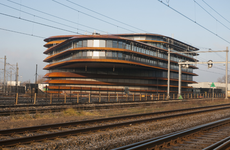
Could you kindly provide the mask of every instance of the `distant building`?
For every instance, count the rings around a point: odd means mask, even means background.
[[[7,81],[7,86],[16,86],[16,81]],[[20,82],[21,83],[19,80],[17,85],[20,86]]]
[[[49,56],[43,61],[48,63],[50,63],[43,68],[49,71],[44,77],[47,78],[46,83],[49,84],[48,88],[50,93],[58,93],[58,91],[64,92],[68,90],[77,91],[83,90],[84,92],[95,91],[93,92],[102,91],[111,91],[122,92],[127,86],[130,93],[136,92],[137,93],[143,92],[150,93],[161,93],[167,91],[168,49],[169,49],[173,52],[189,52],[196,51],[199,49],[192,46],[167,36],[156,34],[144,34],[138,33],[136,34],[98,35],[100,34],[86,35],[69,35],[53,36],[43,40],[48,43],[44,45],[48,49],[43,53]],[[178,90],[178,64],[179,60],[184,61],[190,61],[195,62],[194,53],[188,53],[184,54],[180,53],[171,53],[170,78],[170,92],[176,93]],[[193,65],[189,65],[189,68],[182,68],[182,92],[188,92],[190,87],[188,83],[197,83],[193,80],[193,76],[197,76],[197,74],[193,73],[193,69],[197,69],[197,67]]]
[[[211,89],[211,87],[210,87],[212,83],[212,82],[198,82],[199,83],[188,84],[188,86],[191,86],[193,88],[204,88],[209,89],[207,88]],[[215,89],[220,89],[224,92],[225,92],[225,88],[226,84],[224,83],[217,82],[213,82],[214,84],[215,85]],[[230,84],[228,84],[228,89],[230,89]]]

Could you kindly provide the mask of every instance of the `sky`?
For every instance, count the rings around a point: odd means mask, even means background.
[[[95,32],[102,34],[139,33],[150,33],[159,34],[171,37],[196,47],[200,49],[200,51],[223,50],[230,46],[230,9],[229,11],[230,1],[226,0],[217,1],[215,0],[162,0],[162,2],[157,0],[118,0],[114,1],[100,0],[21,0],[0,0],[0,58],[7,56],[7,72],[13,71],[13,80],[15,80],[15,66],[18,62],[19,70],[19,80],[23,82],[26,81],[35,82],[36,63],[38,66],[38,75],[43,76],[48,72],[42,69],[48,64],[42,61],[48,56],[42,53],[47,49],[43,45],[45,44],[44,39],[51,36],[60,35],[91,34]],[[201,82],[216,82],[221,77],[225,75],[225,64],[214,64],[213,67],[208,69],[207,65],[197,65],[198,69],[193,71],[199,75],[194,77],[194,81]],[[221,61],[225,61],[227,54],[223,52],[213,53],[200,53],[197,59],[202,62],[206,62],[211,59],[214,62]],[[4,60],[0,59],[0,81],[3,82],[3,76]],[[11,75],[7,74],[9,81]]]

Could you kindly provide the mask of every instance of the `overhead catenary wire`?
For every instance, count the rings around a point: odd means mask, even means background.
[[[146,32],[147,33],[149,32],[144,30],[133,26],[123,22],[110,17],[95,11],[91,9],[85,7],[76,3],[69,0],[66,0],[69,2],[73,4],[83,8],[90,11],[102,16],[112,20],[120,23],[135,29]]]
[[[65,29],[64,29],[57,27],[53,26],[38,22],[27,19],[20,17],[18,17],[11,15],[3,13],[0,12],[0,16],[1,15],[9,17],[16,19],[17,19],[29,22],[37,24],[48,27],[60,30],[69,32],[77,34],[81,34],[82,33],[72,31]]]
[[[208,4],[203,0],[202,1],[209,7],[220,16],[229,23],[230,23],[230,21],[228,20],[219,13]]]
[[[0,3],[0,5],[2,5],[9,8],[19,11],[32,16],[42,19],[48,21],[62,25],[68,27],[73,28],[78,30],[87,32],[88,31],[84,30],[74,27],[61,23],[59,23],[59,22],[44,18],[45,17],[41,17],[37,15],[35,15],[31,13],[24,11],[18,9],[11,6],[9,6],[5,4]],[[91,33],[93,33],[92,31]]]
[[[182,13],[177,10],[166,4],[161,0],[157,0],[160,2],[174,11],[186,18],[199,26],[209,32],[218,37],[224,41],[230,44],[230,41],[227,40],[215,33],[202,25],[198,23],[192,19],[188,17]]]
[[[21,34],[35,37],[44,39],[45,37],[40,36],[32,34],[30,34],[22,32],[12,30],[1,28],[0,29],[1,30],[11,32]]]
[[[78,12],[84,14],[85,15],[93,18],[101,21],[114,26],[128,31],[135,33],[136,32],[129,29],[122,27],[112,23],[99,18],[89,14],[85,13],[74,8],[64,4],[55,0],[51,0],[63,6]]]
[[[225,25],[216,18],[203,7],[197,2],[196,1],[196,0],[193,1],[200,7],[213,18],[218,22],[229,30],[230,30],[230,28]]]
[[[18,3],[10,0],[7,0],[10,2],[15,4],[26,8],[31,10],[36,11],[43,14],[56,18],[57,18],[61,20],[62,20],[75,24],[80,25],[80,26],[95,30],[106,33],[108,33],[108,32],[95,28],[84,25],[70,20],[57,16],[50,14],[40,10],[38,10],[34,8],[24,5]]]
[[[200,69],[198,70],[200,71],[209,72],[214,74],[218,74],[222,75],[224,74],[219,73],[206,70]]]

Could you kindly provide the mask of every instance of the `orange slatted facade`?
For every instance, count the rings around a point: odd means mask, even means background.
[[[53,36],[43,40],[47,42],[44,46],[48,49],[43,53],[49,56],[43,61],[49,63],[43,68],[49,72],[45,75],[46,81],[49,85],[49,93],[58,93],[72,90],[73,93],[81,91],[88,92],[115,92],[113,91],[122,92],[128,87],[130,93],[165,93],[167,90],[168,50],[175,52],[181,52],[186,51],[191,53],[182,54],[176,53],[171,54],[170,65],[170,93],[177,93],[178,89],[178,61],[198,61],[194,58],[195,54],[191,52],[199,50],[192,46],[169,37],[157,34],[141,34],[127,34],[105,35],[93,34],[95,35],[73,35]],[[192,89],[187,85],[190,83],[197,83],[193,80],[193,76],[197,76],[197,74],[193,73],[193,69],[197,69],[196,66],[191,65],[187,68],[182,68],[182,92],[188,92]]]

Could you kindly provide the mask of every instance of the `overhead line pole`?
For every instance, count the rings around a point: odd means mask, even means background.
[[[170,97],[169,93],[170,95],[170,48],[168,44],[168,75],[167,88],[167,95],[166,99],[168,100]]]
[[[35,80],[35,84],[37,84],[37,65],[36,63],[36,67]]]
[[[6,91],[6,56],[4,56],[4,80],[3,93],[7,92]]]
[[[225,94],[225,99],[228,99],[227,95],[228,93],[228,47],[226,47],[226,81]]]
[[[228,64],[229,62],[230,63],[229,61],[228,63],[228,47],[227,46],[226,50],[218,51],[200,51],[205,53],[208,52],[226,52],[226,61],[224,62],[210,62],[212,63],[225,63],[226,65],[226,79],[225,94],[225,99],[228,99],[227,95],[228,89],[228,78],[227,80],[228,74]],[[181,61],[178,62],[179,66],[179,72],[178,87],[178,94],[180,97],[181,91],[181,65],[184,64],[208,64],[209,62],[191,62],[185,61],[187,62],[179,62]],[[174,53],[192,53],[194,52],[171,52]],[[200,52],[196,52],[194,53],[199,53]]]

